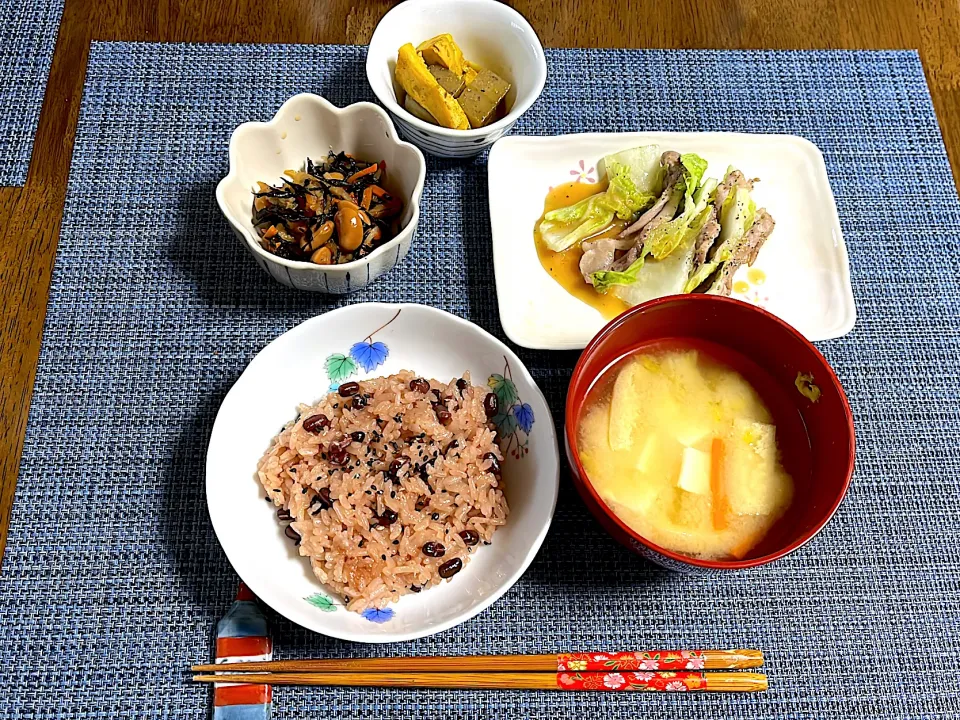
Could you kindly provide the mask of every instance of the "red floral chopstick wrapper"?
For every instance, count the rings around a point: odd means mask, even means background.
[[[649,651],[643,652],[579,653],[563,654],[557,655],[557,672],[561,673],[566,671],[581,672],[605,672],[625,670],[658,671],[683,670],[701,670],[706,668],[706,653],[702,651]]]
[[[557,684],[560,689],[567,690],[654,691],[665,692],[701,691],[708,689],[708,673],[684,671],[676,672],[626,671],[624,672],[561,672],[557,674]]]

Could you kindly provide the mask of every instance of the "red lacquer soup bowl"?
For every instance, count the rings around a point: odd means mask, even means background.
[[[633,308],[614,319],[585,348],[573,373],[566,402],[565,442],[575,484],[586,505],[611,536],[635,552],[670,569],[701,572],[752,567],[769,563],[799,548],[814,537],[834,515],[846,492],[854,470],[855,436],[850,406],[836,375],[819,351],[791,326],[764,310],[730,298],[706,295],[680,295],[653,300]],[[578,455],[578,423],[590,389],[612,365],[635,351],[671,345],[700,347],[732,366],[755,387],[774,415],[781,458],[794,480],[794,499],[789,509],[759,544],[740,560],[707,560],[686,556],[656,545],[629,528],[607,506],[591,484]]]

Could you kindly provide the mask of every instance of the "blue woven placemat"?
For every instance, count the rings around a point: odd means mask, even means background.
[[[611,542],[588,516],[565,478],[552,530],[535,563],[512,591],[476,619],[429,639],[386,646],[357,646],[314,635],[273,615],[277,657],[546,652],[570,649],[748,646],[767,650],[772,687],[765,695],[673,697],[615,693],[573,694],[281,688],[276,694],[276,716],[348,718],[638,718],[956,718],[960,712],[960,528],[960,326],[956,269],[960,263],[960,210],[918,57],[908,52],[707,52],[553,50],[545,94],[516,127],[518,133],[547,134],[580,130],[731,130],[799,133],[823,148],[846,235],[860,320],[852,335],[821,346],[847,387],[859,430],[857,474],[838,516],[812,544],[778,563],[757,571],[706,578],[673,574],[647,564]],[[365,291],[344,300],[290,291],[272,282],[247,258],[217,211],[213,187],[224,173],[229,132],[242,121],[269,118],[285,98],[300,91],[317,91],[339,104],[368,98],[361,47],[189,46],[119,43],[92,47],[38,374],[0,586],[0,718],[206,717],[210,694],[185,682],[184,665],[211,655],[212,628],[231,601],[237,582],[209,527],[203,491],[203,458],[213,418],[223,395],[255,353],[277,334],[337,304],[370,300],[416,301],[447,309],[500,334],[493,284],[484,159],[463,163],[430,159],[418,242],[402,266]],[[559,417],[575,353],[520,351]]]
[[[63,0],[41,0],[37,3],[23,0],[0,0],[0,185],[23,185],[26,179],[63,7]]]

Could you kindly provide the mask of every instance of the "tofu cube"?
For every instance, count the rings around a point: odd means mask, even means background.
[[[710,485],[711,453],[705,452],[685,446],[682,456],[678,487],[688,492],[700,495],[710,495]]]

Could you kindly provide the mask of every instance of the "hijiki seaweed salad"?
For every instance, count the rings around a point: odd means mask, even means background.
[[[403,202],[385,189],[386,166],[384,162],[366,163],[342,152],[329,155],[319,164],[307,158],[303,171],[286,170],[279,186],[271,186],[259,181],[253,202],[253,221],[263,248],[278,257],[324,265],[345,263],[362,258],[394,237],[400,230],[399,217],[403,209]]]
[[[708,163],[699,155],[662,151],[655,144],[614,153],[603,158],[608,182],[606,189],[568,206],[546,212],[537,230],[545,246],[556,253],[578,250],[580,276],[599,293],[615,295],[631,306],[662,295],[697,292],[730,296],[736,271],[744,265],[751,266],[774,228],[774,218],[763,208],[757,208],[751,194],[755,181],[734,167],[729,167],[722,181],[705,177]]]

